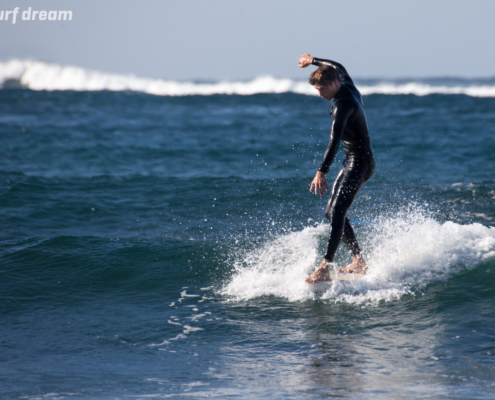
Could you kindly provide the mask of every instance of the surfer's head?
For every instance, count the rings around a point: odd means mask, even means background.
[[[340,76],[336,69],[330,66],[326,65],[322,65],[312,72],[309,77],[309,83],[313,86],[317,84],[323,86],[330,85],[336,80],[340,82]]]
[[[326,100],[331,100],[335,95],[340,88],[341,84],[339,75],[335,68],[325,65],[319,67],[314,71],[310,75],[309,79],[309,83],[315,87],[318,91],[320,96]]]

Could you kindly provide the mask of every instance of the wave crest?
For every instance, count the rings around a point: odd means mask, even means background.
[[[40,91],[70,90],[79,91],[132,91],[161,96],[213,95],[217,94],[236,95],[249,95],[265,93],[292,93],[317,96],[316,91],[305,81],[267,76],[259,77],[249,81],[221,81],[213,83],[182,82],[169,80],[155,79],[138,77],[132,74],[114,74],[95,71],[73,66],[64,66],[40,61],[26,60],[11,60],[4,62],[0,62],[0,86],[4,88],[19,87]],[[422,96],[434,94],[455,95],[460,94],[475,97],[495,97],[495,82],[489,81],[483,83],[457,80],[448,84],[435,83],[411,80],[407,82],[379,81],[356,84],[363,95],[381,94],[390,95],[413,95]]]

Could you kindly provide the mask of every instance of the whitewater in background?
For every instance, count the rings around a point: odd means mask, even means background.
[[[73,66],[64,66],[56,64],[30,60],[11,60],[0,63],[0,87],[22,87],[33,90],[44,90],[48,91],[61,90],[88,91],[133,91],[162,96],[181,96],[222,94],[235,95],[251,95],[261,93],[293,93],[317,96],[316,92],[306,81],[278,78],[270,76],[258,77],[249,81],[223,81],[212,83],[181,82],[168,80],[143,78],[130,74],[114,74],[95,71]],[[495,97],[495,79],[474,79],[470,80],[450,78],[425,79],[371,80],[356,79],[357,86],[363,95],[381,94],[392,95],[411,95],[424,96],[434,94],[462,94],[475,97]]]

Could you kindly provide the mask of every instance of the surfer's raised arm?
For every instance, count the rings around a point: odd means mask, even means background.
[[[341,82],[353,82],[348,73],[343,65],[337,62],[330,60],[313,57],[306,53],[300,56],[299,63],[299,67],[304,68],[310,65],[320,66],[323,65],[327,65],[332,67],[336,69],[339,73],[341,77]]]

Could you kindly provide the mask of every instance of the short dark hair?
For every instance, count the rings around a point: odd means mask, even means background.
[[[310,74],[309,79],[309,83],[314,86],[315,85],[320,85],[322,86],[331,85],[336,79],[340,82],[341,81],[340,76],[336,69],[330,66],[326,65],[321,65],[314,71]]]

